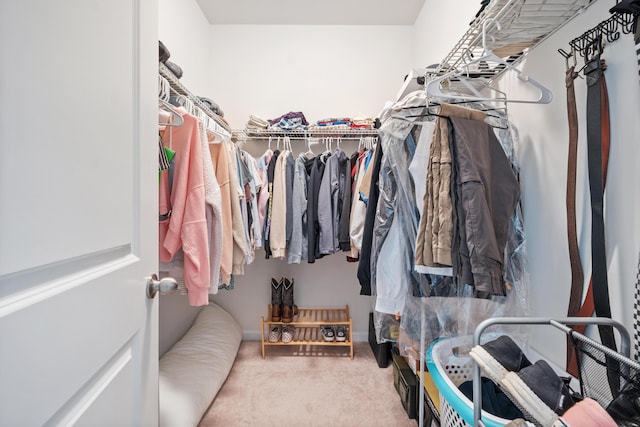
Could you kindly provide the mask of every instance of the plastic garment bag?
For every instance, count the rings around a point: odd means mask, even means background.
[[[508,232],[508,238],[504,253],[504,268],[503,275],[507,290],[506,296],[494,296],[484,299],[474,297],[474,289],[472,285],[456,284],[452,278],[431,275],[429,290],[424,292],[424,298],[408,296],[400,323],[397,341],[401,354],[417,358],[421,334],[424,334],[425,342],[427,346],[434,340],[441,337],[472,334],[476,326],[486,318],[510,316],[518,317],[527,315],[529,308],[527,296],[528,292],[528,277],[526,263],[525,238],[520,204],[518,204],[513,215]],[[496,129],[496,134],[517,176],[518,166],[514,153],[514,146],[518,141],[516,128],[511,124],[508,129]],[[511,335],[523,335],[521,327],[496,327],[496,331],[501,329]],[[525,337],[521,336],[521,340],[525,342]]]
[[[372,290],[376,298],[375,327],[378,342],[397,341],[402,354],[416,356],[414,351],[419,348],[420,336],[424,333],[427,345],[437,337],[471,334],[478,323],[487,318],[505,316],[524,316],[528,311],[525,243],[520,206],[516,208],[510,225],[509,236],[505,250],[504,274],[507,290],[506,296],[494,296],[484,299],[474,298],[474,286],[456,283],[454,278],[429,274],[421,274],[414,271],[414,252],[419,216],[415,195],[409,170],[412,154],[412,143],[416,142],[421,129],[420,122],[405,116],[416,115],[415,109],[388,114],[379,133],[385,155],[379,177],[380,196],[374,228],[371,262],[372,274]],[[514,145],[517,141],[517,132],[512,125],[506,129],[496,129],[496,134],[517,175],[518,167],[514,154]],[[389,294],[388,289],[389,282],[393,282],[395,293]]]
[[[380,193],[374,230],[371,261],[372,289],[376,296],[376,312],[383,313],[388,315],[403,314],[407,298],[413,295],[420,296],[429,285],[428,276],[414,271],[414,250],[419,218],[415,197],[414,185],[408,168],[415,152],[416,144],[423,126],[413,121],[395,117],[387,120],[380,130],[380,141],[384,153],[379,178]],[[396,325],[392,316],[382,316],[388,321],[382,321],[376,330],[378,341],[394,340]]]

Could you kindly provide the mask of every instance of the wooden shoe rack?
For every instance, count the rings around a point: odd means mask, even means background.
[[[352,320],[349,314],[349,309],[348,305],[343,308],[299,308],[298,312],[290,323],[284,323],[281,321],[273,321],[271,318],[271,307],[269,304],[267,312],[268,314],[267,318],[262,317],[261,326],[262,334],[261,338],[262,344],[262,359],[266,357],[265,350],[267,346],[293,346],[313,345],[349,347],[350,351],[350,358],[353,359]],[[268,342],[268,335],[273,325],[286,325],[293,326],[295,330],[293,339],[290,343],[285,343],[281,341],[275,342]],[[342,325],[346,328],[346,341],[324,341],[320,329],[323,325],[329,325],[333,326]]]

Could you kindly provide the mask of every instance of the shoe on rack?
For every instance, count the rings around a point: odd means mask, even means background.
[[[335,339],[335,334],[334,330],[332,326],[323,326],[320,328],[323,340],[329,342],[333,342]]]
[[[293,317],[297,314],[298,310],[297,306],[294,303],[294,279],[289,280],[288,278],[281,278],[282,288],[282,323],[289,323],[293,321]]]
[[[295,331],[295,327],[291,325],[288,325],[283,327],[282,334],[282,342],[284,343],[288,343],[292,342],[294,337]]]
[[[507,335],[502,335],[495,339],[484,344],[475,346],[470,350],[469,354],[478,364],[482,370],[494,383],[499,384],[504,377],[508,372],[517,372],[526,367],[531,366],[531,363],[518,345]]]
[[[279,283],[275,278],[271,278],[271,321],[281,321],[282,311],[283,288],[282,283],[282,279]]]
[[[510,372],[505,375],[500,384],[503,390],[531,421],[544,426],[551,426],[571,407],[575,404],[570,392],[563,381],[548,364],[545,360],[539,360],[534,364],[524,368],[517,372]]]
[[[345,342],[346,340],[347,335],[346,334],[346,330],[345,326],[341,325],[337,325],[335,331],[335,336],[336,341],[341,342]]]
[[[269,336],[268,338],[269,342],[274,343],[279,342],[282,336],[282,327],[279,325],[273,325],[270,331]]]

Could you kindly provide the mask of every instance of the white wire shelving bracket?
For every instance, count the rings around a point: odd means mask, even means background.
[[[172,91],[189,99],[192,103],[203,111],[208,116],[214,120],[216,124],[220,126],[228,132],[231,132],[229,125],[214,112],[203,102],[183,85],[179,80],[163,63],[159,63],[159,74],[166,79],[169,83]]]
[[[519,62],[528,51],[548,37],[589,6],[594,0],[492,0],[481,14],[473,21],[468,29],[438,66],[434,74],[441,75],[460,68],[472,59],[483,55],[482,33],[484,24],[487,32],[489,46],[493,53],[513,64]],[[479,68],[474,71],[472,77],[477,79],[480,85],[487,84],[499,76],[506,68]]]

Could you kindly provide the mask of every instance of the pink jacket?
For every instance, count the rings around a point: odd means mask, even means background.
[[[175,168],[170,198],[171,216],[159,224],[160,251],[160,262],[170,262],[178,249],[182,247],[184,254],[184,268],[185,284],[188,290],[190,304],[194,306],[208,305],[208,291],[210,284],[210,262],[205,209],[205,193],[203,163],[198,121],[195,117],[181,111],[184,121],[183,125],[178,127],[167,127],[161,134],[164,145],[175,151]],[[160,188],[160,212],[165,212],[169,202],[168,180],[164,172]]]

